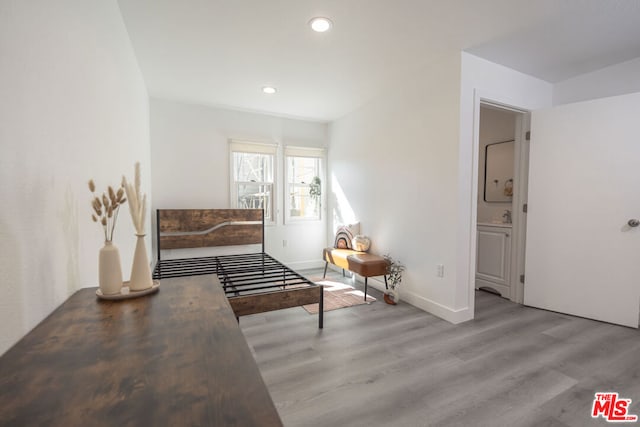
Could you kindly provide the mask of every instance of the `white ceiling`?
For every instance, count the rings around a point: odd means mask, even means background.
[[[409,72],[422,69],[443,55],[463,50],[553,83],[640,56],[640,0],[260,0],[119,0],[121,10],[151,96],[201,104],[324,121],[336,119],[356,109],[382,90],[389,90]],[[312,32],[307,23],[313,16],[328,16],[335,22],[332,31],[321,34]],[[275,85],[279,93],[269,96],[260,92],[264,85]]]

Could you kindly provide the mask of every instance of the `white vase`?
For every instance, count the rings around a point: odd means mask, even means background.
[[[99,251],[99,287],[103,295],[111,295],[120,293],[123,284],[119,250],[111,241],[105,241],[105,246]]]
[[[144,238],[145,234],[136,234],[137,238],[132,267],[129,287],[131,291],[141,291],[150,288],[153,284],[151,272]]]

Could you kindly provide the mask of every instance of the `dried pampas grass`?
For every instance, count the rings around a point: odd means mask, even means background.
[[[124,175],[122,179],[122,184],[129,202],[129,208],[136,233],[140,235],[145,234],[146,199],[146,194],[141,194],[140,162],[135,163],[135,172],[134,185],[128,182]]]

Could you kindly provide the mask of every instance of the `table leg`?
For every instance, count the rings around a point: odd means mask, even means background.
[[[318,320],[319,324],[319,329],[323,329],[323,324],[324,304],[324,298],[323,287],[324,286],[320,285],[320,290],[319,309],[318,316],[319,316]]]

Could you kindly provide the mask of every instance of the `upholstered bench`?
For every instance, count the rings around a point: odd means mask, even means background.
[[[344,270],[348,270],[365,278],[365,286],[364,297],[366,301],[367,289],[367,277],[384,276],[385,286],[387,289],[387,272],[389,264],[385,258],[365,252],[361,252],[350,249],[326,248],[323,251],[323,257],[325,264],[323,278],[325,277],[328,265],[330,263],[339,267]]]

